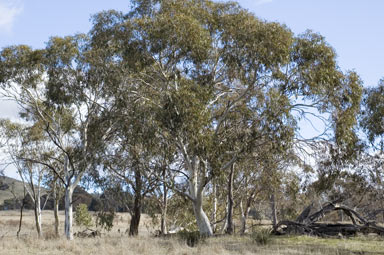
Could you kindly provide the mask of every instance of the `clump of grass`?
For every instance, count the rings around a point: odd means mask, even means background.
[[[48,230],[42,233],[44,233],[44,239],[47,240],[57,239],[58,237],[53,229],[50,229]]]
[[[270,243],[272,239],[271,232],[271,230],[266,228],[257,228],[251,235],[251,239],[255,242],[260,245],[266,245]]]
[[[187,245],[191,247],[194,247],[198,244],[204,241],[206,237],[200,234],[199,231],[195,231],[191,232],[184,230],[177,233],[178,237],[183,241],[185,241]]]

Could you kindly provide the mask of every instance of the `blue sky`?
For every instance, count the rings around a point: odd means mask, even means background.
[[[375,86],[384,75],[384,0],[378,0],[295,0],[239,0],[240,5],[252,12],[258,17],[270,21],[276,21],[287,25],[294,33],[298,34],[310,29],[323,35],[331,46],[335,49],[338,55],[338,64],[342,70],[354,70],[360,75],[366,86]],[[129,10],[129,0],[76,0],[57,1],[51,0],[0,0],[0,48],[12,45],[21,44],[29,45],[35,48],[42,48],[51,36],[62,36],[69,35],[79,32],[87,32],[91,26],[90,20],[91,15],[99,11],[109,9],[115,9],[125,12]],[[12,117],[16,116],[17,109],[9,103],[0,101],[0,117]]]

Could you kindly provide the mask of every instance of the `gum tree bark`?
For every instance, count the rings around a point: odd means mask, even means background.
[[[43,170],[40,166],[36,166],[29,162],[17,161],[14,160],[16,167],[23,184],[24,188],[28,195],[31,199],[34,205],[34,212],[35,224],[38,238],[43,238],[42,227],[42,223],[41,200],[41,183],[43,176]]]
[[[137,236],[138,234],[139,225],[141,216],[142,202],[142,179],[141,181],[142,176],[140,171],[139,169],[135,169],[135,182],[134,193],[135,191],[134,198],[134,203],[131,215],[131,219],[130,223],[129,234],[131,236]]]
[[[161,208],[161,228],[160,230],[162,235],[167,234],[167,226],[166,222],[168,205],[168,201],[167,197],[168,193],[168,189],[166,183],[166,167],[163,167],[162,173],[163,183],[162,203]]]
[[[206,214],[203,209],[203,194],[205,186],[204,182],[199,179],[199,174],[200,160],[197,156],[193,156],[193,158],[187,164],[189,172],[189,192],[190,198],[192,202],[195,216],[198,228],[201,235],[208,236],[213,236],[213,231],[210,222]]]
[[[178,146],[180,150],[184,160],[184,167],[186,171],[188,186],[188,193],[178,191],[178,193],[183,195],[189,199],[192,203],[196,221],[200,234],[204,236],[212,236],[213,234],[212,225],[211,227],[210,221],[203,209],[204,191],[206,186],[212,179],[212,175],[208,177],[212,170],[210,169],[208,161],[200,158],[199,156],[188,153],[187,147],[183,141],[179,136],[178,139]],[[227,162],[224,166],[220,168],[220,171],[223,171],[230,167],[238,159],[235,155],[231,160]]]
[[[41,204],[40,193],[40,189],[39,189],[38,193],[34,202],[34,208],[35,220],[36,228],[38,235],[39,238],[42,238],[42,219]]]
[[[73,235],[73,226],[72,228],[73,222],[73,208],[72,201],[73,191],[71,188],[67,188],[65,192],[65,235],[68,240],[73,240],[74,236]]]
[[[65,204],[65,223],[64,227],[65,235],[68,240],[72,240],[74,239],[73,228],[73,193],[75,189],[79,183],[85,171],[79,171],[77,175],[73,175],[74,171],[70,171],[69,166],[69,161],[68,157],[65,157],[64,165],[65,183],[65,198],[64,196]]]
[[[256,192],[256,190],[255,188],[247,198],[245,205],[245,209],[243,206],[243,202],[241,201],[240,205],[241,213],[241,227],[240,232],[241,234],[245,234],[246,230],[246,221],[248,217],[250,209],[251,209],[251,205],[254,200]]]
[[[270,200],[271,214],[272,225],[274,229],[276,228],[277,224],[277,217],[276,206],[275,195],[273,192],[270,196]]]
[[[234,230],[233,221],[233,188],[234,170],[234,165],[233,163],[230,169],[230,172],[228,180],[228,205],[227,220],[227,224],[226,233],[229,234],[233,234]]]
[[[214,181],[213,186],[213,203],[212,220],[213,221],[212,228],[213,232],[216,233],[217,223],[216,224],[217,220],[217,185]]]
[[[57,179],[56,177],[53,184],[53,188],[54,206],[54,214],[55,224],[54,222],[55,230],[55,236],[58,237],[59,237],[59,228],[60,224],[59,217],[59,207],[60,193],[57,181]]]

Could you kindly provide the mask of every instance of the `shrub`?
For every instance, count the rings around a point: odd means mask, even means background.
[[[74,218],[77,226],[91,227],[92,225],[92,217],[88,210],[88,208],[86,204],[79,204],[76,208],[75,216]]]
[[[99,226],[109,232],[113,227],[113,223],[115,216],[115,212],[113,211],[108,211],[110,212],[105,211],[101,211],[97,213],[96,226]]]
[[[192,247],[196,246],[199,242],[204,241],[205,241],[205,237],[200,234],[199,231],[195,231],[191,232],[184,230],[177,232],[178,237],[183,241],[185,241],[188,246]]]
[[[252,240],[255,242],[260,245],[267,245],[271,240],[271,233],[270,229],[262,228],[255,230],[251,235]]]

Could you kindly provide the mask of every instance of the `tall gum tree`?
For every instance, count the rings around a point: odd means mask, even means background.
[[[43,238],[42,227],[42,212],[43,206],[41,203],[41,198],[43,194],[43,179],[48,169],[43,165],[36,163],[40,157],[44,157],[44,155],[47,150],[47,144],[44,143],[44,138],[41,134],[41,130],[36,125],[32,126],[28,126],[21,124],[13,123],[8,120],[0,120],[0,128],[7,141],[6,152],[9,156],[13,164],[16,168],[25,190],[30,197],[34,205],[34,210],[36,230],[39,238]],[[28,160],[32,158],[35,160]]]
[[[202,235],[212,235],[212,229],[208,218],[203,209],[205,188],[215,176],[228,170],[241,156],[271,140],[282,149],[290,144],[298,133],[297,120],[307,114],[311,114],[311,108],[328,117],[327,125],[333,129],[330,134],[341,149],[347,148],[354,140],[353,128],[355,124],[361,96],[361,82],[354,72],[343,74],[336,65],[336,54],[320,35],[309,32],[296,36],[286,27],[278,23],[262,21],[235,3],[219,3],[203,0],[170,0],[156,1],[136,0],[130,13],[124,15],[114,11],[100,13],[94,25],[94,35],[99,35],[111,62],[125,72],[124,79],[115,93],[126,93],[152,107],[158,121],[160,135],[169,137],[176,146],[188,188],[178,191],[191,200],[198,228]]]
[[[52,140],[66,156],[64,168],[68,168],[66,179],[68,186],[74,188],[79,182],[84,172],[90,171],[94,149],[114,127],[104,110],[113,104],[112,110],[120,107],[119,101],[127,99],[120,95],[128,95],[133,102],[151,109],[149,116],[158,124],[157,135],[172,141],[177,151],[181,169],[180,174],[185,178],[187,186],[175,191],[187,197],[192,202],[197,225],[201,235],[213,235],[209,219],[203,209],[205,189],[213,178],[228,171],[232,165],[252,149],[264,146],[265,141],[273,140],[277,148],[285,149],[298,134],[297,119],[315,109],[321,114],[328,114],[327,124],[332,128],[331,137],[341,150],[349,149],[356,139],[353,131],[361,95],[361,82],[354,72],[343,74],[337,67],[333,50],[320,35],[309,32],[296,36],[286,27],[277,23],[261,21],[235,3],[217,3],[205,0],[166,0],[158,1],[136,0],[130,13],[124,15],[115,11],[102,12],[96,18],[89,37],[80,36],[51,39],[46,49],[33,51],[25,46],[7,48],[2,51],[0,62],[0,83],[3,88],[17,87],[27,95],[43,81],[47,89],[38,102],[31,100],[31,105],[38,106],[40,101],[57,110],[67,109],[73,122],[65,136],[71,146],[60,145],[59,125],[46,121],[46,129]],[[66,228],[67,238],[72,238],[70,230]],[[43,119],[43,115],[36,110],[37,116]]]
[[[2,50],[0,56],[0,84],[2,89],[2,95],[8,99],[15,100],[22,109],[20,115],[25,121],[39,123],[51,143],[62,157],[60,167],[62,174],[56,169],[52,168],[65,187],[65,234],[68,240],[73,240],[73,229],[72,196],[75,188],[79,183],[84,174],[94,169],[94,159],[95,150],[108,135],[114,125],[110,125],[105,129],[101,129],[106,125],[101,125],[102,121],[107,121],[101,114],[109,102],[102,92],[105,83],[102,79],[102,71],[98,64],[98,59],[95,59],[87,36],[83,35],[63,37],[52,37],[43,50],[33,50],[27,46],[12,46]]]
[[[360,120],[360,125],[364,132],[369,143],[366,149],[364,156],[357,162],[363,165],[358,168],[366,170],[363,172],[369,172],[374,182],[382,184],[383,174],[384,138],[384,79],[381,79],[377,86],[369,88],[365,90],[361,115]]]

